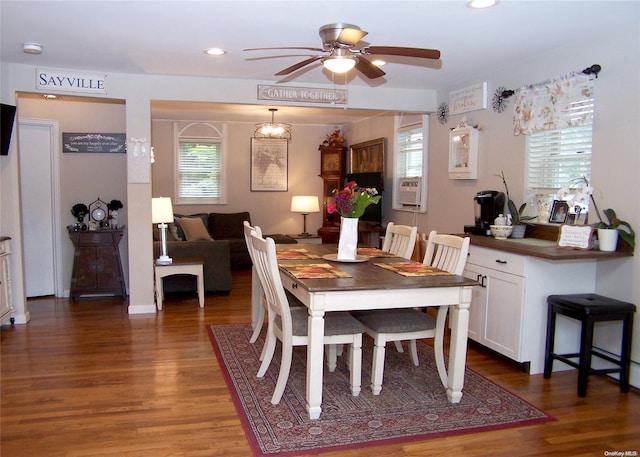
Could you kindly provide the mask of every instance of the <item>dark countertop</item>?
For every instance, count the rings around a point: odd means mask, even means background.
[[[7,240],[11,240],[11,237],[5,236],[0,236],[0,242],[7,241]]]
[[[512,239],[498,240],[490,236],[486,236],[465,234],[471,238],[471,245],[495,249],[507,252],[541,258],[551,260],[571,260],[608,259],[629,257],[634,254],[629,250],[621,250],[620,245],[617,252],[606,252],[595,249],[588,250],[558,247],[556,241],[534,238]]]

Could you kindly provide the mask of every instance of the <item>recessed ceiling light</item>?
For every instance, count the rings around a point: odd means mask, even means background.
[[[41,54],[43,48],[41,44],[37,43],[30,42],[26,42],[24,43],[23,44],[23,52],[29,54]]]
[[[472,0],[467,3],[467,7],[478,9],[488,8],[493,6],[497,4],[499,2],[496,0]]]
[[[381,59],[376,59],[371,62],[372,64],[378,66],[378,67],[386,65],[387,62]]]
[[[209,48],[204,51],[207,55],[218,56],[223,55],[227,53],[227,51],[221,48]]]

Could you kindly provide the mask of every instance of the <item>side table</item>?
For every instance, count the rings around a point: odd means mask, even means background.
[[[204,289],[203,260],[199,258],[183,258],[175,259],[174,257],[172,264],[168,265],[154,265],[156,297],[157,306],[158,310],[162,310],[164,297],[163,287],[163,283],[162,279],[167,276],[178,274],[187,274],[197,276],[197,289],[200,309],[204,307]]]
[[[287,234],[287,236],[297,240],[298,243],[317,244],[322,244],[322,240],[323,240],[322,236],[318,235],[309,235],[291,234]]]

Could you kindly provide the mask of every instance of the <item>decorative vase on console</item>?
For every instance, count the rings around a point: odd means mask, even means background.
[[[355,181],[350,181],[344,189],[340,190],[334,189],[332,193],[334,197],[334,202],[327,205],[327,210],[330,215],[336,212],[341,215],[341,221],[337,259],[345,261],[356,260],[357,252],[358,230],[358,220],[363,215],[366,208],[371,204],[377,204],[381,198],[376,188],[360,188]]]

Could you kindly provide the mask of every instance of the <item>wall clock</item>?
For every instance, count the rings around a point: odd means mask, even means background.
[[[93,202],[89,205],[89,213],[91,220],[95,222],[99,225],[104,224],[107,216],[107,206],[105,202],[98,198],[98,199]]]
[[[321,153],[321,176],[341,175],[343,173],[344,165],[344,147],[326,147],[322,146],[320,149]]]
[[[438,120],[441,124],[445,124],[448,120],[449,110],[448,104],[444,102],[442,102],[438,107],[437,114],[438,112]]]

